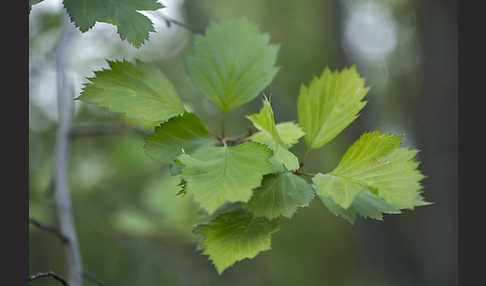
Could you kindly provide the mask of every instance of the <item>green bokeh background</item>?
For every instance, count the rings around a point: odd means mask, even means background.
[[[457,285],[457,219],[457,125],[456,20],[457,4],[453,1],[316,1],[200,0],[183,2],[180,9],[185,23],[202,30],[211,20],[243,16],[259,25],[262,31],[270,34],[272,43],[281,44],[277,63],[281,68],[268,89],[277,122],[297,120],[296,101],[301,84],[307,84],[326,67],[340,69],[354,64],[372,88],[367,97],[368,103],[357,120],[324,148],[311,153],[306,162],[307,171],[327,172],[333,168],[350,145],[365,131],[380,129],[406,135],[405,145],[419,149],[420,168],[428,177],[423,181],[425,198],[436,203],[399,216],[388,215],[383,222],[359,219],[353,227],[343,219],[333,216],[317,199],[290,219],[282,218],[280,231],[273,235],[272,250],[261,253],[254,259],[239,262],[219,276],[207,257],[198,254],[189,228],[198,216],[191,199],[174,197],[175,182],[167,176],[167,166],[161,166],[143,153],[143,137],[131,131],[73,137],[69,170],[75,221],[84,265],[87,271],[108,285],[401,285]],[[54,46],[59,36],[64,10],[40,9],[43,3],[33,6],[29,34],[30,73],[29,136],[29,216],[47,224],[58,225],[51,186],[57,121],[51,116],[56,110],[47,108],[32,96],[54,58]],[[404,35],[397,29],[397,45],[384,59],[376,60],[355,56],[346,43],[344,33],[351,6],[359,2],[373,3],[387,9],[397,27],[411,25],[411,34]],[[174,84],[180,95],[212,130],[219,130],[221,115],[192,85],[184,69],[183,57],[191,53],[190,33],[172,25],[179,33],[171,39],[182,46],[170,56],[153,60]],[[66,278],[67,270],[62,243],[50,234],[29,226],[29,273],[53,270]],[[118,116],[96,107],[76,103],[75,124],[117,124],[121,122]],[[235,136],[246,132],[251,123],[243,115],[259,111],[261,100],[257,99],[228,114],[227,134]],[[111,59],[132,49],[113,35],[107,43]],[[93,64],[88,58],[78,66],[79,70],[92,69]],[[39,279],[31,285],[55,285],[55,280]],[[292,149],[297,154],[303,153],[303,143]],[[144,57],[142,52],[135,52],[135,57]],[[86,280],[84,285],[96,285]],[[171,49],[169,44],[161,53]]]

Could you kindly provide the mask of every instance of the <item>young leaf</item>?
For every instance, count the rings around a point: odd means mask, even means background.
[[[178,155],[182,154],[182,149],[189,154],[201,147],[215,145],[216,141],[208,132],[203,122],[194,114],[187,112],[179,116],[174,117],[170,119],[156,128],[154,133],[146,137],[144,148],[146,153],[152,158],[162,163],[167,164],[171,163]]]
[[[209,100],[218,106],[224,113],[248,102],[257,96],[272,80],[278,70],[275,64],[279,45],[269,44],[269,36],[260,32],[257,26],[246,19],[237,19],[224,20],[210,23],[204,36],[196,35],[194,39],[194,54],[185,58],[186,67],[193,82]]]
[[[262,217],[255,217],[237,205],[232,205],[217,213],[206,223],[196,225],[194,232],[201,237],[200,248],[204,249],[203,254],[208,255],[214,264],[219,274],[236,262],[246,258],[250,259],[255,257],[260,252],[271,249],[271,235],[279,230],[279,225],[277,220],[270,221]]]
[[[320,195],[321,200],[331,213],[337,216],[340,216],[353,225],[358,215],[367,218],[371,218],[377,220],[383,220],[383,214],[401,214],[401,210],[392,205],[387,203],[366,189],[364,189],[357,195],[350,206],[346,209],[335,203],[333,199],[329,196]]]
[[[287,150],[286,145],[280,137],[276,127],[274,118],[274,114],[269,101],[266,97],[263,102],[263,106],[259,113],[248,116],[247,118],[252,121],[253,125],[259,130],[265,134],[267,138],[271,138],[270,142],[264,142],[272,149],[274,153],[274,157],[277,161],[282,163],[289,170],[295,170],[299,168],[299,163],[297,158],[294,154]]]
[[[138,12],[139,11],[155,10],[165,7],[156,0],[118,0],[114,1],[108,0],[64,0],[63,3],[75,26],[79,28],[81,32],[85,32],[94,26],[96,22],[103,22],[115,25],[119,35],[122,40],[126,40],[134,46],[138,48],[149,38],[149,32],[155,32],[153,25],[149,18]]]
[[[254,194],[251,199],[251,200],[243,206],[257,216],[264,216],[270,220],[282,215],[290,219],[293,215],[299,207],[306,207],[314,197],[314,191],[311,185],[301,178],[289,172],[282,172],[284,173],[273,174],[265,176],[260,187],[254,190]]]
[[[137,61],[136,65],[126,61],[107,61],[111,69],[102,70],[95,72],[95,77],[89,79],[91,82],[85,85],[81,94],[77,99],[87,102],[96,104],[103,107],[107,107],[111,111],[125,113],[126,117],[142,121],[146,123],[152,122],[154,126],[166,121],[170,118],[183,113],[185,109],[174,87],[161,71],[153,65]]]
[[[334,202],[344,208],[348,207],[362,189],[367,189],[388,203],[398,208],[414,208],[416,198],[421,188],[420,182],[424,177],[417,169],[418,163],[412,160],[418,151],[399,147],[401,140],[401,136],[395,136],[388,134],[382,134],[378,131],[363,134],[347,151],[336,168],[326,175],[318,174],[313,179],[319,196],[329,196],[333,198]]]
[[[339,72],[332,72],[326,67],[320,78],[314,77],[309,86],[302,85],[300,91],[297,103],[299,122],[305,133],[304,139],[308,147],[312,149],[316,149],[321,147],[333,139],[352,122],[358,117],[358,113],[365,105],[367,101],[361,101],[369,90],[365,85],[365,81],[358,74],[354,66]]]
[[[284,122],[276,124],[277,133],[287,148],[289,148],[296,144],[302,136],[306,135],[305,134],[302,129],[299,125],[293,122]],[[270,146],[273,140],[272,135],[266,132],[260,131],[255,133],[249,137],[250,140],[264,144]]]
[[[252,189],[260,185],[263,175],[267,174],[271,172],[271,166],[268,160],[271,156],[271,151],[263,145],[253,142],[250,142],[232,147],[214,147],[210,146],[199,148],[192,155],[182,154],[177,158],[184,166],[182,172],[182,176],[187,182],[187,192],[192,193],[196,201],[206,210],[210,213],[213,212],[225,202],[247,202],[252,195]]]

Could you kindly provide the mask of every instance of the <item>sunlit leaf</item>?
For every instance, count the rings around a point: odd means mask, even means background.
[[[369,88],[365,86],[365,82],[358,74],[354,66],[350,68],[333,72],[326,68],[320,77],[314,77],[308,87],[302,84],[297,104],[298,110],[299,123],[302,127],[305,133],[304,139],[308,147],[312,149],[316,149],[321,147],[333,139],[352,122],[358,117],[358,113],[365,105],[367,101],[361,101],[367,93]]]
[[[248,119],[252,121],[253,125],[261,132],[265,134],[265,139],[263,143],[269,146],[273,151],[275,160],[281,163],[289,170],[295,170],[299,168],[299,163],[297,157],[293,153],[288,150],[286,145],[280,137],[275,123],[273,110],[272,109],[269,101],[266,97],[263,102],[263,106],[259,113],[247,116]]]
[[[346,208],[350,205],[361,190],[367,189],[388,203],[398,208],[411,208],[415,206],[417,196],[421,188],[420,182],[424,177],[418,169],[418,163],[413,160],[418,151],[400,147],[402,137],[376,132],[364,133],[347,151],[336,168],[327,174],[318,174],[314,176],[313,181],[317,188],[317,195],[322,196],[329,196],[341,207]]]

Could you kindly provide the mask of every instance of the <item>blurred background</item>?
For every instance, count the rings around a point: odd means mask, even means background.
[[[202,30],[213,20],[243,16],[258,24],[262,31],[270,34],[271,42],[281,44],[277,63],[281,68],[269,88],[277,122],[297,120],[296,101],[301,84],[307,84],[327,66],[334,70],[354,64],[371,89],[361,116],[334,140],[305,160],[308,171],[328,171],[335,167],[346,150],[365,131],[379,130],[405,135],[404,145],[419,149],[420,170],[428,176],[423,181],[425,199],[436,203],[402,215],[387,215],[383,222],[358,218],[354,226],[330,213],[317,198],[307,208],[302,209],[290,220],[282,217],[280,231],[273,235],[272,250],[260,253],[256,258],[239,262],[219,276],[207,257],[197,254],[190,226],[197,220],[197,212],[191,198],[174,196],[177,183],[167,173],[167,168],[150,159],[143,151],[143,126],[128,129],[117,115],[91,105],[75,101],[69,172],[76,228],[85,269],[106,285],[385,285],[457,285],[457,1],[381,0],[311,0],[299,1],[173,0],[161,2],[167,7],[155,12],[142,12],[154,22],[156,31],[142,48],[135,49],[117,35],[115,26],[99,23],[85,34],[74,28],[68,51],[67,75],[72,85],[73,97],[78,96],[87,77],[93,76],[93,71],[108,67],[105,59],[139,59],[157,64],[174,84],[180,95],[212,130],[219,130],[220,112],[195,89],[186,74],[182,58],[191,53],[192,33],[175,25],[167,26],[160,13]],[[60,0],[46,0],[32,7],[29,22],[29,216],[47,224],[58,225],[52,188],[55,139],[58,122],[55,51],[63,28],[65,12]],[[29,234],[29,274],[52,270],[66,278],[67,270],[62,242],[48,233],[30,225]],[[242,115],[257,112],[262,105],[259,98],[229,114],[228,132],[231,137],[245,133],[251,124]],[[38,279],[32,285],[55,285],[56,280]],[[299,155],[303,150],[301,143],[292,149]],[[86,280],[84,285],[97,285]]]

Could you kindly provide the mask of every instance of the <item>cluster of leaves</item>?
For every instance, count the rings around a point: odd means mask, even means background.
[[[335,169],[327,173],[308,174],[304,172],[302,163],[289,149],[303,137],[308,151],[321,148],[335,137],[357,118],[360,111],[367,103],[363,100],[369,89],[354,67],[332,72],[327,67],[320,77],[314,77],[308,86],[302,85],[297,104],[299,122],[276,123],[270,100],[264,96],[261,111],[246,117],[258,131],[252,135],[235,139],[216,135],[208,130],[203,122],[182,103],[174,87],[159,69],[144,62],[109,61],[110,68],[96,72],[84,88],[79,99],[123,114],[125,119],[142,121],[154,127],[154,132],[146,137],[144,147],[147,155],[163,164],[168,165],[171,174],[179,179],[180,195],[189,194],[200,207],[204,218],[194,226],[193,232],[199,239],[199,249],[212,260],[219,274],[239,260],[255,257],[259,252],[271,249],[271,235],[279,229],[279,217],[291,218],[299,208],[306,207],[317,196],[332,213],[354,223],[357,216],[381,220],[384,214],[397,214],[403,210],[429,204],[422,199],[420,182],[424,177],[417,169],[418,163],[413,160],[417,152],[401,146],[401,137],[376,131],[363,134],[347,151]],[[279,46],[269,42],[269,36],[261,32],[257,26],[245,19],[231,19],[210,23],[204,35],[196,35],[194,39],[193,54],[185,58],[186,69],[194,84],[204,96],[226,113],[254,99],[269,85],[278,71],[275,65]]]
[[[153,25],[150,19],[137,11],[151,11],[163,8],[164,6],[156,0],[139,0],[135,1],[131,0],[63,0],[63,4],[73,23],[81,32],[85,32],[92,28],[98,22],[103,22],[117,26],[117,32],[122,40],[126,40],[135,47],[139,48],[145,41],[149,39],[149,32],[155,32]],[[29,14],[33,5],[43,1],[44,0],[29,0]]]

